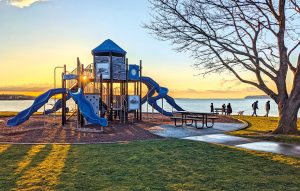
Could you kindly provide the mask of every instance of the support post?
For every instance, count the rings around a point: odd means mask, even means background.
[[[162,110],[161,117],[162,115],[162,120],[163,122],[164,110],[164,103],[163,98],[161,98],[162,106]]]
[[[84,85],[85,85],[83,80],[84,72],[84,66],[82,63],[80,66],[81,69],[80,74],[80,78],[78,79],[82,82],[80,83],[81,85],[82,92],[84,95]],[[80,124],[81,122],[81,127],[85,126],[84,125],[84,118],[81,114],[81,116],[80,119],[81,117]]]
[[[77,56],[77,76],[78,76],[77,80],[77,84],[78,90],[81,86],[81,66],[79,58]],[[77,104],[77,128],[81,120],[81,113],[78,106]]]
[[[109,55],[110,59],[110,87],[109,92],[110,96],[109,105],[110,110],[109,113],[109,120],[113,121],[113,69],[112,58],[112,54],[110,51]]]
[[[125,101],[126,99],[125,104],[126,104],[125,107],[125,122],[128,122],[128,81],[129,83],[128,78],[128,58],[126,58],[126,77],[125,92]]]
[[[142,74],[142,60],[140,60],[139,67],[140,68],[139,75],[140,73],[139,78],[140,76],[139,80],[139,84],[140,88],[139,89],[140,93],[139,91],[140,99],[140,106],[139,111],[140,109],[139,116],[139,120],[142,120],[142,106],[141,102],[142,96],[142,84],[141,80]]]
[[[103,79],[102,74],[100,74],[100,101],[101,99],[99,108],[100,110],[100,115],[102,118],[103,114],[102,108],[103,106],[103,98],[102,100],[103,96],[103,83],[102,85]]]
[[[138,82],[134,81],[134,95],[137,95],[137,90],[138,92],[137,87],[138,89],[137,83]],[[137,118],[138,114],[138,110],[135,110],[134,113],[134,117],[136,121],[138,117]]]
[[[62,126],[64,126],[66,122],[66,94],[64,93],[62,93]],[[66,84],[64,78],[65,73],[66,75],[66,65],[64,65],[64,72],[62,74],[62,88],[66,89]]]

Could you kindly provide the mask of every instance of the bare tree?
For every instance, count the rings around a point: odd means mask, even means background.
[[[242,82],[254,86],[267,94],[278,104],[279,116],[280,119],[277,128],[274,133],[297,133],[297,115],[300,105],[300,56],[299,52],[300,42],[300,4],[298,0],[292,0],[288,1],[284,0],[275,1],[269,0],[158,0],[149,0],[152,6],[152,20],[144,26],[152,32],[158,39],[171,41],[178,51],[185,51],[190,52],[196,61],[195,66],[199,68],[204,68],[204,74],[215,72],[223,72],[225,69]],[[293,77],[292,87],[288,88],[287,77],[290,70]],[[252,77],[246,80],[245,72]]]

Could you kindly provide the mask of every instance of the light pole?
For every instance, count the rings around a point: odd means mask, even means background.
[[[64,66],[58,66],[54,68],[54,90],[56,87],[56,70],[59,69],[64,69]]]
[[[64,69],[64,66],[58,66],[54,68],[54,89],[56,89],[56,70],[59,69]],[[56,95],[54,95],[54,103],[53,108],[55,106],[56,100]],[[56,113],[55,115],[56,111],[54,114],[55,117]],[[54,109],[56,109],[55,107]]]

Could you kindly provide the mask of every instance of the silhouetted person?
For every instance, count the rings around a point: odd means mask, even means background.
[[[267,101],[265,106],[266,112],[265,118],[266,116],[267,118],[270,110],[270,101]]]
[[[222,106],[222,115],[225,114],[226,116],[226,105],[224,103]]]
[[[252,116],[256,115],[255,116],[257,117],[257,113],[256,112],[258,108],[259,110],[258,105],[258,101],[256,101],[252,104],[253,112]]]
[[[212,113],[214,113],[214,106],[212,102],[210,106],[211,112]]]
[[[232,112],[232,108],[230,103],[228,103],[227,108],[227,115],[229,115],[230,116]]]

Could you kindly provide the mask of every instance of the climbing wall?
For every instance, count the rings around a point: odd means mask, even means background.
[[[90,102],[93,107],[93,109],[95,113],[95,114],[99,115],[99,102],[100,96],[96,94],[85,94],[85,98]],[[91,124],[89,123],[88,123],[85,119],[85,124]]]

